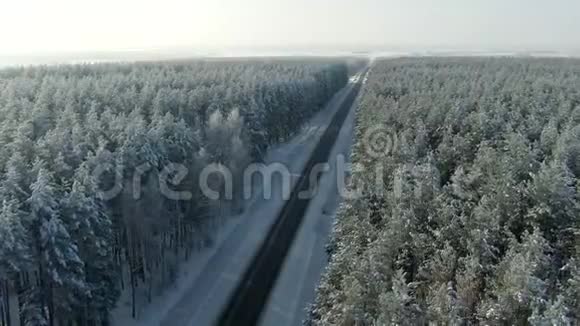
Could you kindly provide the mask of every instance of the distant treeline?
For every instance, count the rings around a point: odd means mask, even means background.
[[[267,147],[287,139],[347,82],[347,66],[339,60],[309,60],[231,61],[206,61],[154,63],[81,65],[11,69],[0,71],[0,304],[0,325],[106,325],[122,290],[130,291],[135,315],[140,296],[151,299],[175,279],[178,264],[189,256],[192,249],[208,241],[207,228],[217,216],[211,206],[219,204],[205,199],[197,184],[197,175],[209,163],[219,163],[229,168],[237,178],[247,163],[260,160]],[[173,190],[187,190],[193,194],[192,200],[175,200],[163,195],[156,179],[169,163],[179,163],[190,171]],[[122,188],[116,196],[105,198],[102,189],[110,189],[118,182]],[[136,185],[135,173],[143,174]]]
[[[352,176],[352,186],[363,191],[361,198],[348,200],[339,214],[332,241],[328,248],[331,253],[331,264],[320,288],[308,325],[577,325],[580,317],[580,60],[490,58],[411,58],[381,61],[375,64],[363,92],[357,118],[357,139],[352,160],[363,168]]]

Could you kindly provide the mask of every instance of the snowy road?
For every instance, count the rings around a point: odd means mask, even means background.
[[[319,186],[321,168],[329,169],[328,162],[335,144],[341,133],[343,125],[350,113],[362,84],[360,76],[355,79],[355,85],[337,111],[329,125],[325,130],[300,177],[291,197],[285,204],[263,243],[252,260],[251,267],[246,270],[236,289],[220,317],[218,324],[222,326],[253,325],[258,324],[268,303],[270,295],[273,291],[279,276],[284,270],[284,265],[300,230],[312,198],[311,196],[303,197],[304,192],[310,193],[313,186]],[[302,284],[288,283],[288,289],[293,289]],[[286,297],[293,296],[291,292],[282,290],[282,296]],[[312,254],[307,250],[308,264]],[[303,266],[304,262],[297,262],[298,265]]]
[[[217,245],[217,249],[187,289],[180,289],[182,296],[160,321],[160,325],[164,326],[185,325],[197,326],[210,325],[215,321],[246,269],[257,249],[263,241],[284,203],[281,194],[281,186],[276,184],[272,187],[273,193],[272,199],[264,200],[257,194],[244,213],[230,223],[236,223],[231,232]],[[314,148],[332,117],[354,85],[352,81],[332,99],[326,107],[313,117],[300,133],[291,141],[271,150],[267,155],[266,163],[278,162],[287,165],[291,172],[298,175],[303,169]],[[327,234],[328,227],[322,226],[322,233]],[[317,252],[313,262],[320,261],[320,257]],[[305,283],[313,283],[310,278],[304,280]]]
[[[325,249],[341,199],[338,187],[339,183],[337,174],[349,171],[338,171],[337,162],[349,163],[351,147],[353,140],[355,120],[355,110],[351,110],[342,128],[328,161],[330,168],[321,178],[316,196],[312,199],[305,215],[303,223],[283,267],[283,269],[271,294],[269,302],[263,314],[260,325],[265,326],[275,325],[280,326],[300,326],[307,315],[307,307],[314,301],[316,288],[322,274],[328,263],[328,256]]]

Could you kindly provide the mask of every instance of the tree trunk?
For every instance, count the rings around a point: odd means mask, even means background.
[[[10,281],[7,280],[3,285],[4,287],[3,291],[5,296],[5,308],[6,326],[19,326],[20,324],[19,318],[19,314],[20,306],[18,298],[18,294],[15,286],[11,286]]]
[[[52,283],[51,281],[48,287],[48,304],[49,322],[49,326],[55,326],[54,302],[53,289]]]
[[[9,313],[9,308],[6,303],[8,302],[8,295],[6,289],[4,285],[4,281],[2,281],[2,287],[0,287],[0,326],[4,326],[9,324],[9,317],[7,316]]]
[[[130,266],[130,280],[131,286],[132,306],[132,316],[135,320],[136,316],[136,302],[135,304],[136,295],[135,291],[136,291],[135,287],[136,287],[135,283],[134,272]]]
[[[44,319],[45,319],[49,320],[49,326],[54,326],[53,325],[50,321],[49,316],[46,316],[46,301],[47,303],[46,295],[47,291],[45,281],[44,270],[42,262],[42,256],[41,251],[39,251],[38,264],[39,273],[38,274],[39,281],[40,297],[40,303],[41,313]]]

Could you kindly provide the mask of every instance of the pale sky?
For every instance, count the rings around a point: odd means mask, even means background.
[[[473,47],[479,49],[494,47],[534,47],[538,49],[551,48],[580,48],[580,0],[262,0],[0,0],[0,54],[73,51],[84,51],[175,47],[244,46],[248,47],[321,45],[401,45]]]

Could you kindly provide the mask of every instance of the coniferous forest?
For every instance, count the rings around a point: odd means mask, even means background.
[[[343,62],[321,59],[290,60],[190,61],[158,63],[77,65],[7,69],[0,72],[0,325],[7,326],[15,319],[28,326],[55,325],[105,325],[122,291],[131,291],[134,314],[137,291],[145,292],[149,299],[174,281],[179,263],[187,259],[192,251],[211,242],[211,229],[220,214],[219,203],[209,201],[200,193],[196,178],[203,167],[211,163],[218,163],[229,168],[235,179],[248,162],[259,161],[268,147],[288,139],[347,82],[347,67]],[[189,190],[193,195],[186,200],[172,199],[162,195],[156,180],[166,165],[175,163],[186,166],[188,173],[177,181],[173,190]]]
[[[359,167],[352,177],[352,187],[361,193],[345,202],[337,219],[333,237],[328,249],[331,254],[330,267],[319,288],[317,301],[311,312],[310,325],[533,325],[577,325],[580,317],[580,61],[570,59],[476,58],[406,58],[376,62],[360,97],[353,160]]]
[[[331,262],[322,280],[307,325],[575,325],[580,317],[580,60],[515,58],[403,58],[375,61],[358,98],[351,188],[357,195],[346,198],[335,221],[334,233],[327,247]],[[0,74],[0,326],[60,326],[106,326],[122,294],[130,296],[132,314],[175,282],[179,266],[197,250],[209,246],[223,216],[243,210],[242,189],[233,188],[234,198],[213,201],[201,192],[198,179],[204,168],[215,163],[226,168],[237,181],[250,163],[261,161],[270,147],[288,140],[348,82],[349,67],[344,60],[316,59],[281,59],[273,60],[211,60],[58,66],[4,69]],[[211,179],[213,190],[226,192],[223,179]],[[169,190],[159,183],[163,175],[171,183]],[[167,196],[185,190],[191,197]]]

